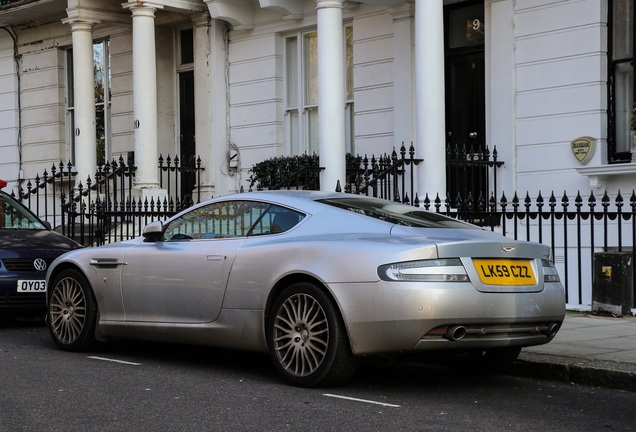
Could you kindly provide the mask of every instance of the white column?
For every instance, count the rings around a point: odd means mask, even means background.
[[[339,180],[343,191],[345,186],[345,124],[344,120],[345,104],[343,31],[342,14],[343,0],[317,0],[318,70],[318,98],[319,120],[319,149],[320,165],[326,168],[320,174],[321,191],[334,191]]]
[[[227,160],[229,142],[229,120],[228,116],[229,110],[227,71],[228,63],[226,42],[228,22],[218,19],[213,19],[210,23],[209,47],[210,53],[210,78],[207,83],[207,88],[211,88],[211,114],[208,120],[211,125],[211,132],[210,141],[205,144],[209,147],[208,154],[208,159],[205,164],[206,168],[206,175],[214,189],[211,193],[216,196],[227,194],[238,189],[241,175],[236,175],[232,178],[222,173],[229,173]],[[240,170],[240,157],[237,156],[238,162],[237,169]]]
[[[424,200],[425,194],[433,201],[438,193],[443,201],[446,194],[445,134],[444,51],[443,16],[443,0],[416,0],[415,21],[416,112],[416,156],[425,159],[418,170],[417,188],[420,200]]]
[[[393,19],[393,62],[394,90],[393,95],[394,117],[394,145],[398,151],[403,142],[408,149],[410,145],[415,139],[415,119],[414,68],[414,3],[406,3],[390,9]],[[417,153],[415,157],[421,157]]]
[[[77,170],[76,181],[86,187],[86,181],[89,176],[93,182],[96,169],[96,122],[94,76],[92,29],[95,23],[76,20],[67,20],[63,21],[71,25],[73,54],[73,83],[74,131],[75,159],[74,163]]]
[[[203,166],[210,167],[214,166],[208,160],[213,147],[212,142],[212,104],[211,100],[212,88],[211,74],[210,25],[210,18],[208,13],[203,13],[192,17],[194,45],[194,81],[195,127],[196,155],[202,158]],[[215,170],[208,169],[201,172],[201,197],[197,197],[202,201],[214,196],[214,180],[212,176]]]
[[[137,168],[135,176],[135,188],[142,191],[142,195],[149,195],[143,192],[146,189],[159,189],[158,158],[157,121],[157,93],[154,14],[158,6],[147,6],[140,2],[132,2],[122,5],[132,11],[133,31],[133,101],[134,118],[133,122],[134,136],[135,164]]]

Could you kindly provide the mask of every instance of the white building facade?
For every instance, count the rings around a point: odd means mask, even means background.
[[[416,172],[419,196],[449,193],[445,163],[447,145],[474,145],[497,150],[502,165],[497,172],[497,194],[576,195],[631,193],[636,184],[636,163],[632,162],[634,83],[634,5],[632,0],[358,0],[167,0],[123,2],[119,0],[25,0],[0,4],[0,175],[12,188],[61,162],[71,161],[80,180],[93,175],[98,164],[118,158],[133,158],[137,167],[135,186],[141,196],[162,196],[157,175],[157,157],[180,154],[183,161],[202,158],[201,200],[248,188],[249,169],[256,163],[278,156],[317,152],[322,164],[321,187],[332,190],[344,176],[344,154],[382,154],[412,143],[423,162]],[[589,285],[577,304],[590,305]]]

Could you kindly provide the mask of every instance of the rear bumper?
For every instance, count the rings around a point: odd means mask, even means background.
[[[414,353],[428,351],[467,350],[514,346],[528,346],[544,344],[552,340],[562,323],[565,315],[564,289],[560,283],[545,284],[541,291],[530,293],[484,293],[477,290],[469,283],[440,283],[379,282],[368,284],[333,284],[329,287],[334,293],[344,317],[353,353],[357,355],[396,353]],[[461,328],[455,341],[443,329]]]

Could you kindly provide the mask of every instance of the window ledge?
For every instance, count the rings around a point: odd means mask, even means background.
[[[577,172],[588,177],[590,182],[590,186],[595,189],[602,189],[605,187],[605,183],[608,177],[630,175],[636,175],[636,163],[623,163],[621,164],[617,164],[593,166],[588,166],[576,168]]]

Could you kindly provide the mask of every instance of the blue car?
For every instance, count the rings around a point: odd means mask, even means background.
[[[78,243],[52,230],[49,224],[41,220],[22,204],[6,193],[0,190],[0,318],[11,316],[44,315],[46,308],[46,287],[45,278],[48,267],[56,257],[64,253],[82,246]],[[5,181],[0,180],[0,189],[7,185]]]

